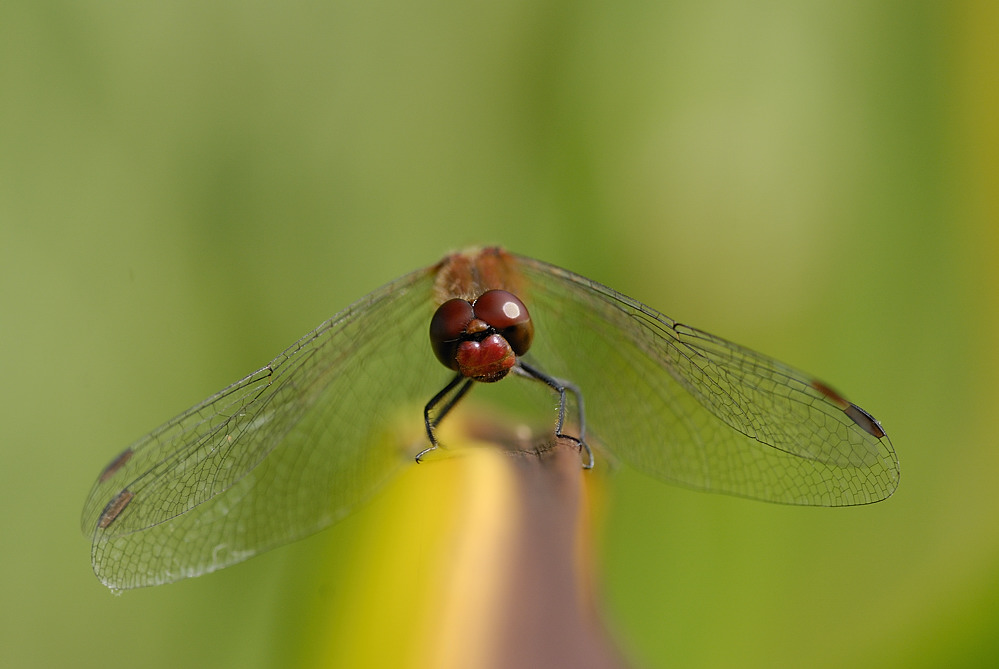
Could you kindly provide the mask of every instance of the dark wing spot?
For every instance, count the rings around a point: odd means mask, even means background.
[[[831,401],[866,432],[879,439],[885,437],[886,433],[876,419],[860,407],[848,401],[827,385],[817,380],[813,380],[811,386]]]
[[[123,489],[107,505],[101,515],[98,522],[98,529],[106,529],[121,513],[134,497],[133,493],[127,489]]]
[[[811,384],[814,389],[818,391],[835,404],[842,410],[847,411],[851,404],[838,393],[823,382],[814,379]]]
[[[105,482],[110,478],[123,466],[131,459],[133,452],[130,447],[121,453],[105,467],[99,478],[99,482]]]
[[[844,411],[857,425],[873,436],[879,439],[885,437],[886,433],[876,419],[863,409],[855,404],[851,404]]]

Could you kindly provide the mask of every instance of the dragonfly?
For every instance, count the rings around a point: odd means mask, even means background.
[[[407,464],[448,448],[437,435],[441,423],[478,386],[533,382],[552,393],[556,411],[546,431],[579,447],[582,469],[617,461],[662,481],[695,489],[793,505],[846,506],[879,502],[895,492],[900,473],[897,455],[880,422],[829,385],[783,363],[674,320],[602,284],[556,266],[493,246],[460,251],[382,286],[320,325],[264,366],[160,426],[122,451],[100,472],[82,511],[82,530],[92,540],[91,561],[100,581],[115,590],[162,584],[215,571],[326,528],[362,504]]]

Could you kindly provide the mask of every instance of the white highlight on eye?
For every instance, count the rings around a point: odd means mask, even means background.
[[[510,301],[503,304],[502,309],[503,313],[509,318],[514,318],[519,317],[520,313],[520,308],[515,302]]]

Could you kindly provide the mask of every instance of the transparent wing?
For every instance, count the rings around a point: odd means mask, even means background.
[[[426,329],[433,310],[431,268],[407,275],[362,299],[298,341],[267,366],[199,404],[139,440],[108,465],[95,484],[83,509],[83,532],[93,537],[92,559],[95,572],[107,586],[120,589],[163,583],[216,570],[319,530],[346,514],[372,493],[412,456],[406,446],[423,446],[422,406],[450,375],[427,351]]]
[[[898,462],[890,441],[873,418],[815,379],[780,362],[674,321],[646,306],[596,282],[536,260],[517,257],[530,291],[525,298],[535,322],[535,339],[529,356],[549,373],[579,385],[585,398],[588,435],[595,445],[632,466],[662,480],[694,488],[782,503],[831,506],[871,503],[890,496],[899,480]]]

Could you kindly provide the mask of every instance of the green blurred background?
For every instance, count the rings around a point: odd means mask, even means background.
[[[479,2],[262,3],[258,2],[80,3],[20,1],[0,4],[0,350],[2,354],[0,476],[0,666],[282,666],[293,656],[301,618],[318,595],[336,599],[360,561],[348,549],[374,519],[364,510],[328,532],[212,576],[113,597],[93,576],[77,516],[94,477],[109,458],[153,427],[265,362],[315,325],[383,282],[469,243],[498,243],[594,277],[681,320],[777,357],[828,380],[881,419],[900,455],[903,482],[891,501],[856,509],[789,508],[675,489],[624,471],[613,478],[601,553],[608,618],[632,656],[648,666],[978,666],[999,656],[999,451],[996,447],[997,222],[999,218],[999,12],[995,3],[873,2]]]

